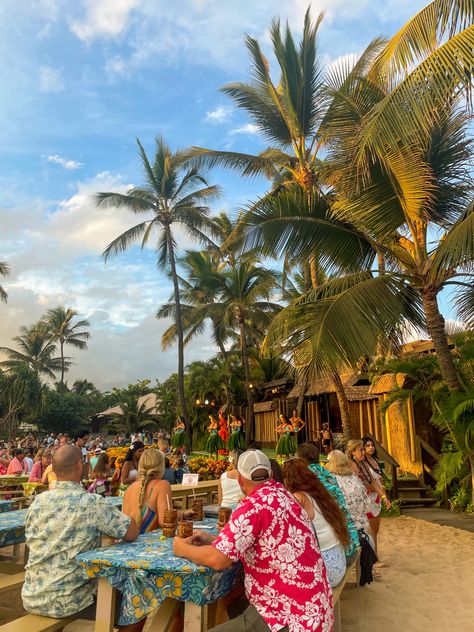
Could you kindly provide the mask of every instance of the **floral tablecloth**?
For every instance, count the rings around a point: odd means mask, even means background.
[[[0,515],[0,548],[3,547],[21,543],[25,541],[25,520],[28,509],[23,509],[21,510],[9,511]]]
[[[3,513],[11,510],[15,507],[13,501],[9,500],[0,500],[0,513]]]
[[[205,605],[215,601],[227,593],[242,578],[242,570],[239,564],[220,572],[190,562],[174,555],[172,551],[172,539],[161,539],[161,530],[152,533],[141,535],[134,543],[122,543],[112,547],[93,550],[79,555],[77,559],[86,570],[88,576],[92,578],[104,577],[116,588],[122,592],[122,602],[119,620],[119,625],[130,625],[142,619],[159,605],[167,596],[183,601],[190,601],[198,605]],[[195,528],[199,529],[200,525],[216,527],[216,520],[205,520],[201,523],[195,523]]]

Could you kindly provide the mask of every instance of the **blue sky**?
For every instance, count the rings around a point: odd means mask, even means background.
[[[308,3],[301,1],[259,0],[176,0],[173,4],[160,0],[24,0],[0,3],[0,260],[8,261],[13,271],[4,284],[9,294],[8,305],[0,304],[0,346],[9,346],[20,325],[33,323],[50,307],[63,304],[73,307],[90,320],[92,337],[88,351],[75,355],[76,362],[67,379],[89,378],[101,389],[147,377],[163,379],[176,369],[176,351],[161,352],[160,337],[168,323],[153,318],[158,306],[170,296],[170,282],[157,272],[152,255],[137,248],[105,265],[99,256],[104,247],[133,221],[125,212],[96,210],[90,198],[96,191],[111,190],[125,191],[128,185],[141,183],[135,140],[137,136],[151,151],[154,137],[161,133],[172,147],[196,145],[252,152],[264,146],[251,123],[218,90],[226,81],[247,79],[248,61],[242,41],[246,32],[258,37],[268,53],[267,27],[275,15],[287,20],[298,32]],[[324,9],[327,14],[320,30],[320,55],[326,66],[346,55],[359,54],[374,36],[392,34],[426,3],[418,1],[320,0],[312,3],[313,15]],[[224,187],[224,196],[213,208],[233,212],[265,188],[265,183],[244,181],[233,175],[216,171],[209,178]],[[194,341],[187,351],[187,361],[209,357],[214,351],[207,338]]]

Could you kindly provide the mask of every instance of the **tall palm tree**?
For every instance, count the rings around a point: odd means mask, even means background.
[[[145,400],[139,403],[138,399],[129,398],[128,400],[120,404],[121,413],[114,413],[111,415],[113,427],[119,430],[129,432],[133,432],[140,428],[151,427],[155,427],[159,421],[159,417],[155,412],[155,406],[150,404]]]
[[[265,331],[275,314],[281,309],[280,305],[272,301],[278,286],[278,275],[258,264],[253,257],[243,255],[222,271],[222,284],[219,304],[209,307],[210,313],[215,312],[221,314],[223,324],[237,331],[239,336],[241,362],[244,370],[247,405],[247,415],[246,438],[248,442],[252,437],[254,430],[253,397],[250,372],[249,351],[248,343],[252,330]]]
[[[0,261],[0,276],[6,276],[10,273],[10,269],[7,263],[5,262]],[[8,301],[7,300],[7,294],[1,284],[0,287],[0,300],[4,302]]]
[[[78,321],[73,324],[73,319],[77,316],[77,312],[71,308],[67,308],[63,306],[59,306],[55,308],[49,309],[43,321],[51,336],[52,340],[59,342],[61,360],[62,364],[61,369],[60,385],[64,385],[64,374],[67,369],[65,364],[64,351],[64,346],[69,345],[81,350],[87,349],[87,341],[90,337],[89,332],[80,330],[90,326],[89,321],[84,319]]]
[[[71,364],[68,358],[55,357],[56,349],[56,345],[55,341],[51,339],[49,332],[42,321],[30,327],[22,326],[20,329],[20,335],[13,338],[17,345],[19,350],[6,347],[0,347],[0,351],[7,355],[8,359],[0,362],[0,365],[12,369],[26,365],[32,369],[37,376],[44,375],[54,380],[56,373],[62,370],[63,362],[67,369]]]
[[[346,286],[337,298],[335,284],[325,288],[317,295],[334,304],[345,304],[345,333],[326,317],[318,324],[313,320],[313,339],[320,351],[324,334],[314,335],[317,326],[341,335],[350,348],[342,352],[342,344],[332,346],[345,360],[369,349],[371,340],[377,339],[377,330],[386,331],[384,296],[398,313],[398,324],[407,316],[406,307],[417,321],[420,315],[412,310],[421,304],[426,326],[434,344],[444,379],[452,391],[462,388],[449,347],[437,296],[445,285],[461,282],[460,305],[469,308],[469,273],[474,256],[474,214],[468,205],[470,184],[467,166],[471,152],[465,117],[455,109],[465,97],[470,98],[474,34],[474,2],[434,1],[414,18],[385,45],[380,41],[372,43],[354,68],[339,67],[328,79],[329,106],[321,125],[321,134],[329,148],[327,181],[336,192],[337,202],[331,206],[329,220],[347,221],[379,260],[379,279],[369,273],[365,276],[348,278]],[[299,200],[286,199],[286,213],[266,200],[248,221],[256,226],[251,232],[250,246],[260,242],[276,244],[279,253],[298,248],[308,257],[317,249],[326,250],[341,245],[340,235],[318,230],[298,215]],[[360,255],[360,250],[347,240],[345,254],[349,257]],[[374,303],[367,293],[376,287],[379,295]],[[441,232],[434,248],[427,237]],[[305,309],[314,310],[314,293]],[[393,314],[389,321],[392,327],[398,325]],[[392,294],[402,289],[399,301]],[[411,294],[414,302],[410,305],[405,299]],[[370,336],[360,331],[363,325]],[[343,334],[351,331],[351,340]]]
[[[182,168],[182,152],[172,152],[162,138],[157,138],[154,158],[152,164],[139,140],[137,140],[141,160],[144,172],[144,185],[140,188],[132,188],[125,194],[110,192],[97,194],[96,201],[99,207],[113,207],[126,208],[137,216],[149,216],[120,235],[109,244],[103,254],[105,260],[126,250],[137,240],[141,240],[142,249],[148,242],[152,234],[156,232],[155,250],[157,254],[157,264],[160,269],[168,268],[172,278],[176,311],[175,318],[178,337],[178,387],[181,412],[187,420],[188,414],[184,388],[184,339],[178,276],[176,264],[176,255],[178,248],[176,229],[181,229],[189,236],[204,243],[210,243],[207,234],[212,228],[212,223],[209,217],[209,209],[205,204],[220,195],[218,187],[209,185],[196,168]]]

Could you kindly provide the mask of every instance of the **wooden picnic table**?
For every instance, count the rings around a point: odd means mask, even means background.
[[[12,497],[19,496],[23,496],[23,483],[28,482],[29,476],[19,475],[20,476],[4,475],[0,475],[0,500],[6,496]]]
[[[122,599],[119,624],[124,625],[135,623],[159,608],[151,629],[167,629],[166,625],[173,616],[179,601],[185,602],[184,629],[188,632],[201,632],[205,626],[205,621],[215,617],[215,608],[208,612],[208,606],[217,602],[242,581],[242,566],[238,564],[219,572],[175,556],[172,550],[173,539],[162,539],[162,531],[140,535],[134,543],[124,543],[79,554],[76,559],[84,568],[88,576],[99,578],[95,632],[112,632],[115,603],[117,589],[122,593]],[[196,528],[206,528],[211,532],[217,532],[215,520],[206,519],[200,523],[194,523]],[[155,627],[158,620],[163,627]]]

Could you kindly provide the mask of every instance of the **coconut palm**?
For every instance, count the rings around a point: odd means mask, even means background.
[[[56,345],[55,341],[51,339],[49,332],[43,323],[40,322],[30,327],[22,326],[20,329],[20,334],[12,339],[17,343],[18,350],[6,347],[0,347],[0,351],[4,353],[8,359],[0,362],[0,365],[10,369],[26,365],[30,367],[38,377],[43,375],[52,379],[56,377],[56,373],[62,371],[63,363],[67,369],[71,364],[69,358],[55,357]]]
[[[64,349],[65,345],[73,346],[77,349],[83,350],[87,348],[87,340],[91,337],[88,331],[80,331],[91,324],[86,320],[79,320],[73,324],[73,319],[77,316],[77,312],[71,308],[67,308],[63,306],[59,306],[55,308],[49,309],[43,321],[51,336],[52,340],[59,343],[61,362],[62,362],[61,371],[60,384],[64,385],[64,375],[67,369],[65,364]]]
[[[155,411],[155,405],[150,405],[146,399],[140,403],[138,398],[129,398],[128,401],[125,401],[120,404],[121,413],[114,413],[111,415],[113,427],[121,431],[125,431],[130,433],[135,431],[139,428],[151,427],[155,427],[159,421],[159,417]]]
[[[380,280],[375,280],[374,274],[348,280],[349,284],[338,299],[334,296],[334,285],[328,289],[333,302],[345,303],[347,311],[343,321],[346,330],[353,333],[353,340],[345,339],[350,348],[343,361],[360,353],[369,339],[360,329],[364,322],[372,340],[377,340],[377,330],[386,331],[385,310],[381,305],[384,297],[401,289],[400,301],[389,299],[393,308],[398,310],[398,323],[408,316],[403,307],[409,307],[413,318],[419,319],[412,307],[421,302],[425,325],[434,343],[443,376],[451,391],[462,389],[449,348],[437,298],[440,291],[449,284],[461,282],[460,305],[469,309],[469,276],[474,256],[474,215],[468,203],[472,186],[468,170],[471,150],[466,117],[455,108],[465,90],[448,98],[435,116],[427,115],[421,127],[416,101],[416,90],[410,98],[402,84],[410,85],[426,68],[422,62],[416,70],[408,69],[397,80],[387,81],[390,64],[408,65],[401,52],[422,27],[418,15],[412,25],[389,41],[372,63],[373,50],[363,55],[364,62],[353,69],[342,67],[334,72],[328,83],[329,108],[320,127],[330,150],[328,158],[328,181],[336,191],[336,202],[331,206],[330,217],[349,223],[378,258]],[[310,256],[317,249],[326,250],[341,245],[338,235],[312,228],[307,221],[296,216],[302,201],[287,194],[285,213],[271,200],[266,200],[248,220],[252,225],[250,244],[271,243],[281,253],[299,248],[302,255]],[[389,136],[383,152],[377,146],[379,113],[400,89],[407,99],[398,112],[391,110],[392,128],[406,127],[392,147]],[[433,64],[444,44],[436,48],[438,33],[433,33]],[[457,3],[435,3],[430,4],[432,11],[439,11]],[[347,241],[346,253],[348,257],[359,255],[360,251]],[[368,293],[376,284],[380,293],[374,305]],[[407,305],[407,284],[412,289],[414,305]],[[324,336],[320,333],[313,337],[321,351]],[[453,19],[453,29],[459,29],[464,19]],[[470,26],[459,37],[473,37]],[[327,317],[319,324],[331,328],[333,324]],[[420,49],[420,56],[428,54],[424,42]],[[374,141],[370,145],[367,127],[371,129]],[[313,294],[306,308],[310,310],[316,296]],[[439,235],[433,243],[428,241],[430,235]],[[472,54],[472,48],[463,59],[463,64]],[[392,315],[389,326],[398,326]],[[444,57],[442,68],[450,62]],[[345,333],[333,329],[332,334]]]
[[[184,340],[178,275],[176,267],[176,258],[178,247],[176,230],[182,230],[193,239],[206,243],[210,243],[206,233],[212,229],[212,223],[209,218],[209,208],[204,204],[218,197],[219,189],[215,186],[210,186],[196,168],[182,168],[182,152],[172,152],[162,138],[157,138],[154,159],[150,161],[141,143],[137,140],[141,160],[144,172],[144,186],[140,188],[132,188],[125,194],[111,192],[97,194],[96,199],[97,205],[102,208],[109,207],[126,208],[136,215],[147,217],[120,235],[108,245],[103,254],[105,260],[126,250],[139,239],[143,249],[155,232],[156,238],[154,247],[157,255],[157,264],[160,269],[169,269],[172,278],[176,310],[175,317],[178,339],[178,387],[181,412],[187,420],[188,414],[184,388]]]
[[[7,263],[5,262],[0,261],[0,276],[6,276],[10,273],[10,269]],[[4,302],[8,301],[7,300],[7,294],[1,284],[0,287],[0,300]]]

